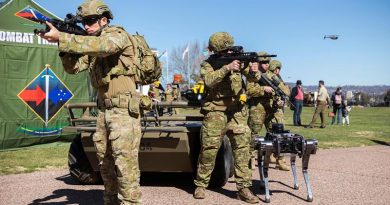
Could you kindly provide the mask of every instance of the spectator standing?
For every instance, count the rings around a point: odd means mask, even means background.
[[[326,126],[326,112],[329,105],[330,100],[329,95],[325,86],[324,85],[324,81],[322,80],[319,81],[318,94],[316,104],[317,105],[311,123],[305,128],[314,128],[314,125],[318,117],[320,116],[321,120],[321,124],[320,128],[325,128]]]
[[[345,122],[346,123],[348,127],[350,125],[349,114],[350,110],[351,112],[351,106],[349,106],[348,107],[347,102],[345,99],[343,102],[342,108],[343,106],[342,111],[342,125],[344,126]]]
[[[344,95],[342,93],[342,89],[341,87],[337,87],[336,91],[333,93],[331,98],[333,110],[334,115],[332,118],[332,125],[336,123],[336,116],[337,118],[337,125],[341,124],[340,123],[340,119],[342,114],[343,105],[342,105],[345,99]]]
[[[294,107],[295,105],[293,116],[293,122],[294,126],[301,126],[301,114],[303,107],[304,93],[302,88],[302,84],[301,80],[297,80],[296,85],[296,86],[292,88],[291,97],[291,102],[292,100]]]

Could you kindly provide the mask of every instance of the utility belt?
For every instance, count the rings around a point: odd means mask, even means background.
[[[242,105],[246,105],[247,101],[247,97],[246,94],[241,94],[238,96],[226,96],[215,98],[211,101],[206,100],[206,102],[202,105],[202,109],[214,111],[226,111],[228,108],[237,106],[239,107]]]
[[[326,105],[327,103],[326,99],[325,101],[323,101],[317,100],[317,104],[320,105]]]
[[[251,97],[248,101],[248,105],[250,106],[254,106],[260,103],[265,103],[272,102],[270,101],[274,98],[272,97]]]
[[[105,110],[108,109],[108,110],[114,108],[124,108],[129,110],[129,114],[133,117],[138,118],[138,117],[140,113],[140,95],[137,93],[132,93],[129,92],[120,94],[116,97],[107,99],[103,99],[103,101],[102,102],[98,102],[99,109]]]

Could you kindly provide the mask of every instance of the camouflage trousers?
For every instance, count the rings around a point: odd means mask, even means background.
[[[101,175],[103,179],[105,188],[104,195],[104,204],[141,204],[141,193],[139,181],[140,175],[138,160],[138,153],[140,142],[141,134],[140,119],[134,118],[129,115],[128,109],[124,108],[112,108],[104,112],[99,111],[97,122],[97,130],[93,137],[93,138],[100,164]]]
[[[212,171],[213,171],[217,154],[222,142],[225,132],[230,141],[233,153],[235,172],[235,181],[238,190],[248,187],[251,187],[252,183],[251,178],[251,171],[249,168],[249,163],[250,157],[249,153],[250,143],[250,130],[247,124],[247,110],[245,108],[236,112],[230,113],[219,111],[209,111],[205,116],[201,130],[201,150],[198,161],[198,169],[196,178],[194,181],[195,185],[201,187],[207,187],[209,183]]]
[[[274,118],[274,109],[272,108],[272,104],[271,100],[264,99],[257,102],[253,104],[249,107],[249,117],[248,124],[251,130],[252,135],[259,135],[262,129],[262,128],[264,124],[267,130],[271,127],[271,122]]]
[[[251,157],[253,158],[257,157],[257,150],[255,150],[253,144],[255,135],[260,135],[263,125],[264,125],[267,131],[272,129],[272,123],[283,123],[283,113],[282,109],[276,109],[272,107],[272,100],[268,99],[269,100],[265,99],[263,100],[257,101],[257,103],[252,104],[249,109],[249,116],[248,123],[250,127],[251,131]],[[250,166],[253,168],[254,166],[255,165]]]

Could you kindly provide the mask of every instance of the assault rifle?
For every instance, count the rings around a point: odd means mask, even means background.
[[[262,72],[261,77],[259,83],[262,82],[269,86],[274,90],[275,94],[281,98],[281,100],[286,101],[294,108],[295,108],[294,104],[291,102],[289,96],[286,94],[278,87],[281,82],[274,76],[270,79],[264,74]]]
[[[191,106],[192,105],[200,106],[204,97],[204,93],[195,93],[193,89],[189,89],[185,91],[183,91],[181,92],[181,96],[185,98]]]
[[[70,13],[68,14],[67,14],[64,20],[52,19],[48,17],[43,20],[41,19],[36,19],[35,21],[39,23],[44,24],[46,25],[45,29],[35,29],[34,32],[36,34],[49,32],[50,30],[51,29],[45,24],[45,20],[51,23],[55,28],[61,32],[62,32],[79,35],[85,35],[87,34],[85,30],[76,24],[81,22],[80,18]]]
[[[238,60],[242,62],[242,63],[257,62],[259,57],[277,57],[277,55],[263,55],[259,56],[256,52],[244,52],[243,47],[241,46],[233,46],[227,49],[211,55],[208,59],[209,62],[216,62],[222,64],[220,65],[225,65],[230,63],[235,60]]]
[[[35,34],[44,33],[48,32],[50,29],[46,24],[45,21],[49,22],[56,28],[61,32],[64,32],[79,35],[85,35],[87,34],[85,30],[81,27],[77,25],[77,24],[81,22],[80,16],[76,16],[72,14],[67,14],[64,20],[60,20],[48,17],[32,7],[28,6],[22,11],[16,14],[14,14],[18,16],[34,22],[46,25],[45,29],[35,29],[34,32]],[[25,25],[37,27],[34,25],[30,25],[26,24]]]

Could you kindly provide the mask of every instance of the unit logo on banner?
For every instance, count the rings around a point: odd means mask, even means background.
[[[49,65],[46,65],[46,68],[34,79],[17,95],[47,126],[48,124],[62,108],[74,95],[66,86],[55,74],[51,69]]]

